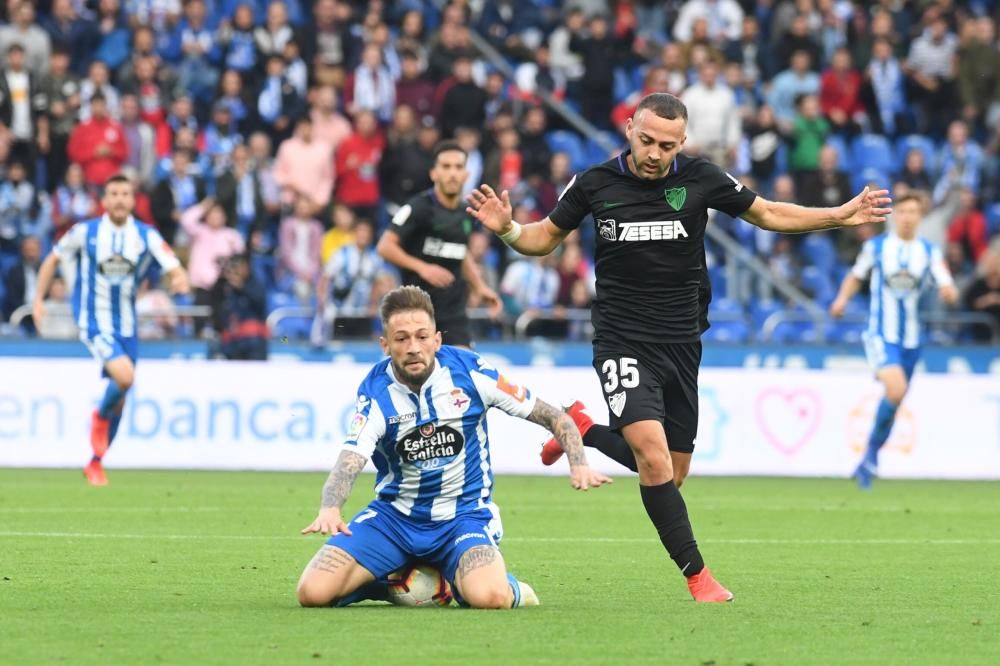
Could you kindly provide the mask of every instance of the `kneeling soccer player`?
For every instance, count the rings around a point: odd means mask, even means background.
[[[412,560],[423,560],[439,568],[461,604],[477,608],[508,608],[539,604],[533,589],[509,575],[498,546],[502,533],[498,509],[491,499],[493,475],[490,463],[486,416],[489,407],[498,407],[509,414],[532,421],[552,431],[569,456],[572,486],[582,491],[611,481],[588,467],[578,429],[569,416],[508,381],[474,352],[442,345],[429,295],[417,287],[407,286],[388,293],[380,305],[385,335],[380,341],[389,358],[376,364],[359,388],[351,435],[324,487],[320,513],[302,533],[331,533],[330,537],[303,572],[296,592],[302,606],[340,606],[370,598],[381,598],[384,587],[378,582]],[[340,513],[356,479],[370,456],[377,470],[376,499],[346,524]]]

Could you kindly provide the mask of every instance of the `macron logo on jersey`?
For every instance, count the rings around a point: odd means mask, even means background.
[[[603,220],[598,218],[597,222],[598,234],[606,240],[622,242],[629,241],[649,241],[676,240],[690,237],[680,221],[652,221],[619,223],[612,219]]]

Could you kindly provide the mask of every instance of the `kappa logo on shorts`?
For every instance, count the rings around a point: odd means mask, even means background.
[[[608,400],[610,408],[617,418],[621,416],[625,405],[627,396],[625,391],[621,391],[621,392],[611,395]]]

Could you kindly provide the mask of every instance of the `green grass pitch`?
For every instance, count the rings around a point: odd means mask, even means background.
[[[515,664],[996,664],[1000,650],[1000,483],[882,482],[870,493],[859,493],[848,481],[692,478],[684,490],[704,553],[714,572],[737,596],[733,604],[696,606],[647,522],[632,477],[587,494],[573,492],[565,479],[498,476],[496,499],[502,508],[505,531],[503,550],[511,571],[536,587],[542,607],[503,612],[399,608],[373,603],[346,609],[300,610],[293,597],[296,578],[323,540],[297,535],[314,516],[324,475],[304,474],[111,471],[109,488],[88,488],[77,471],[1,470],[0,475],[0,664],[59,664]],[[370,497],[371,476],[360,479],[350,513]]]

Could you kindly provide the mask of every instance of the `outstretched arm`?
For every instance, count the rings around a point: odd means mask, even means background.
[[[754,225],[766,230],[784,233],[798,233],[874,223],[884,223],[891,210],[888,206],[892,203],[887,190],[872,190],[867,186],[861,193],[847,203],[834,208],[811,208],[789,203],[769,201],[758,196],[742,217]]]
[[[573,487],[580,490],[586,490],[591,486],[595,487],[612,482],[610,478],[590,469],[584,452],[582,439],[577,427],[571,418],[564,412],[537,398],[536,403],[532,411],[528,416],[528,420],[541,426],[552,432],[558,442],[566,453],[571,469],[571,482]]]
[[[317,532],[335,534],[339,532],[349,536],[351,532],[341,515],[341,510],[350,494],[354,483],[366,464],[366,458],[353,451],[345,450],[340,453],[336,464],[324,485],[322,496],[321,508],[317,517],[311,524],[302,530],[302,535]]]
[[[470,196],[470,206],[465,210],[485,227],[497,235],[508,245],[521,254],[532,256],[549,255],[569,234],[569,230],[561,229],[547,217],[537,223],[520,224],[512,219],[512,207],[507,190],[498,195],[489,185],[482,185],[479,190],[474,190]]]
[[[838,318],[842,316],[850,299],[857,294],[860,289],[862,281],[849,271],[845,276],[835,300],[830,304],[830,313],[833,317]]]
[[[38,271],[36,279],[36,288],[34,300],[32,306],[32,311],[33,321],[36,329],[40,329],[45,316],[45,312],[44,301],[47,295],[54,277],[57,265],[59,261],[59,257],[55,252],[51,252],[43,261]]]

